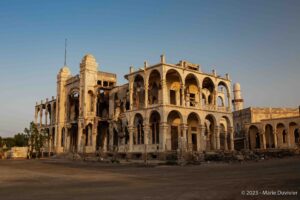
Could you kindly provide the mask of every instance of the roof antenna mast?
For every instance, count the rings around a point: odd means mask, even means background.
[[[67,59],[66,61],[67,57],[67,39],[65,39],[65,49],[64,62],[64,66],[67,66],[67,61],[66,63]]]

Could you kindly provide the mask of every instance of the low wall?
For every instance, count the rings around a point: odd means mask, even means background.
[[[12,147],[10,151],[8,151],[8,153],[7,157],[10,158],[27,158],[28,148],[29,147]]]

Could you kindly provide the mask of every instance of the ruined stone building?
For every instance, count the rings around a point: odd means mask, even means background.
[[[202,151],[225,150],[234,150],[234,135],[232,111],[231,81],[228,75],[224,77],[218,76],[214,70],[210,73],[204,73],[198,64],[194,64],[187,61],[181,61],[176,64],[167,63],[163,54],[159,63],[149,66],[146,61],[143,67],[136,70],[131,66],[129,73],[124,76],[129,83],[118,86],[116,74],[99,71],[97,62],[92,55],[85,55],[80,64],[80,71],[78,75],[72,75],[67,66],[62,67],[57,76],[57,96],[35,104],[35,122],[39,128],[44,130],[50,135],[50,141],[48,145],[48,150],[57,153],[74,151],[79,152],[93,153],[99,149],[104,152],[118,151],[120,153],[161,153],[181,150],[202,152]]]
[[[243,108],[243,100],[241,96],[241,88],[239,84],[234,84],[234,95],[235,97],[233,101],[235,111],[233,112],[234,126],[236,142],[236,149],[244,149],[283,149],[298,148],[300,140],[299,133],[300,135],[300,108],[265,108],[253,107]]]

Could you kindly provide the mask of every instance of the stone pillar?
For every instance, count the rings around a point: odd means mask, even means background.
[[[114,150],[114,138],[113,135],[114,137],[113,127],[112,123],[109,123],[109,150],[112,151]]]
[[[164,122],[163,121],[160,125],[160,136],[159,134],[160,138],[159,140],[160,142],[160,150],[163,151],[167,150],[166,147],[166,136],[168,129],[168,124]]]
[[[134,109],[133,108],[133,80],[129,80],[129,92],[130,100],[129,98],[130,104],[130,110]]]
[[[82,144],[83,130],[82,123],[80,122],[78,122],[78,129],[77,144],[77,152],[83,152]]]
[[[197,151],[201,151],[202,145],[201,143],[202,139],[202,125],[199,125],[197,128]]]
[[[231,113],[231,97],[230,93],[227,94],[228,104],[228,109]],[[224,101],[225,105],[226,105],[226,104]]]
[[[95,122],[93,126],[93,135],[92,140],[93,138],[92,144],[94,152],[95,151],[99,150],[97,148],[96,150],[97,142],[97,136],[98,122],[97,124],[95,119]]]
[[[38,111],[36,110],[38,110],[36,106],[35,108],[35,115],[34,120],[35,124],[37,124],[37,120],[38,116],[37,117]]]
[[[129,150],[128,148],[129,152],[132,152],[133,148],[133,134],[134,130],[133,126],[128,126],[129,138]]]
[[[48,116],[48,112],[46,107],[45,116],[45,126],[49,125],[48,124],[48,118],[47,120]]]
[[[226,130],[224,133],[225,140],[224,144],[224,148],[227,152],[228,148],[228,140],[227,139],[228,135]],[[230,140],[231,142],[231,137]]]
[[[291,147],[290,138],[290,129],[288,125],[286,130],[287,136],[287,143],[289,149]]]
[[[277,134],[277,130],[275,129],[273,130],[274,144],[274,148],[277,148],[278,147]]]
[[[217,125],[215,128],[214,134],[215,132],[216,144],[216,150],[220,150],[220,129]]]
[[[230,141],[230,150],[233,151],[234,151],[234,134],[233,127],[229,127]],[[226,142],[227,144],[227,141]]]
[[[199,93],[198,97],[199,96],[198,106],[197,107],[202,109],[202,92],[199,86],[199,91],[198,89]]]
[[[165,104],[169,103],[168,100],[167,92],[168,92],[167,90],[166,79],[162,79],[161,82],[161,95],[162,93],[161,98],[161,104]]]
[[[266,149],[266,144],[265,131],[263,131],[261,135],[262,137],[262,149]]]
[[[183,84],[181,84],[181,102],[182,102],[181,106],[186,106],[185,95],[185,91],[184,93],[185,87],[185,85]]]
[[[181,140],[180,138],[181,143],[180,145],[183,151],[184,149],[184,151],[189,150],[188,147],[189,147],[188,144],[189,139],[188,130],[188,126],[186,124],[182,124],[181,127],[182,135],[183,133],[182,138],[180,134],[180,136]]]
[[[213,101],[214,109],[217,110],[217,93],[216,88],[213,92]]]
[[[150,128],[149,124],[145,124],[143,128],[144,132],[144,144],[147,145],[149,144],[149,138],[150,132]]]
[[[206,150],[206,145],[207,141],[206,141],[207,139],[205,135],[205,126],[203,125],[199,125],[200,131],[200,141],[201,143],[200,150],[204,150],[202,151]]]
[[[43,109],[42,104],[40,107],[40,128],[42,125],[43,111]]]
[[[145,81],[144,89],[145,93],[144,106],[146,109],[148,106],[148,77]]]

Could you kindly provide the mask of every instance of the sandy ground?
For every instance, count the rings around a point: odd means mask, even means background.
[[[51,159],[45,160],[0,160],[0,199],[10,200],[11,199],[65,199],[122,199],[139,199],[146,200],[169,199],[241,199],[300,199],[300,157],[289,158],[255,162],[226,164],[224,163],[207,163],[197,166],[164,166],[148,167],[126,166],[118,164],[108,164],[76,161],[78,162]],[[298,195],[277,195],[278,190],[285,191],[293,191],[298,192]],[[276,195],[270,195],[262,194],[263,191],[275,191]],[[244,191],[245,195],[240,194]]]

